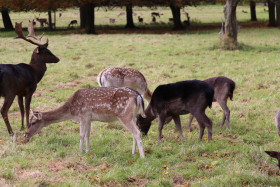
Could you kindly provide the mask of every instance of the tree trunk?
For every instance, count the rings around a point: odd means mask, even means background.
[[[170,7],[172,12],[174,24],[174,28],[172,29],[176,30],[180,30],[184,29],[183,25],[181,21],[180,8],[181,7],[177,7],[172,5]]]
[[[86,13],[85,15],[86,11],[86,5],[81,5],[80,8],[80,28],[85,28],[85,27]]]
[[[126,13],[127,23],[125,27],[126,28],[135,28],[135,26],[133,22],[133,12],[132,5],[127,5],[126,8]]]
[[[250,9],[251,17],[251,21],[257,21],[256,12],[256,2],[254,1],[250,1]]]
[[[12,30],[14,29],[10,18],[8,9],[7,8],[3,8],[1,12],[4,26],[5,30]]]
[[[236,10],[237,5],[239,1],[240,0],[227,0],[227,1],[224,7],[225,25],[225,29],[224,27],[225,32],[223,37],[224,45],[226,45],[228,49],[233,49],[237,47],[237,35],[238,31],[237,27]]]
[[[277,3],[276,6],[276,23],[279,28],[280,25],[280,4]]]
[[[52,20],[51,12],[49,9],[48,14],[48,20],[49,18],[48,28],[49,30],[53,30],[53,29],[52,25],[53,27]]]
[[[95,33],[94,24],[94,4],[92,3],[87,3],[85,9],[85,17],[86,15],[85,22],[85,29],[87,34],[97,34]]]
[[[269,26],[276,26],[275,13],[275,3],[270,0],[268,0],[268,4],[269,16]]]

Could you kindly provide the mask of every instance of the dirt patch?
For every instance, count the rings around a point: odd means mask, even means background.
[[[17,176],[15,177],[21,180],[25,180],[37,178],[41,178],[45,175],[43,173],[38,170],[31,170],[27,169],[29,170],[19,170],[16,174],[15,176]]]
[[[53,161],[48,165],[48,169],[49,171],[58,172],[62,170],[72,169],[76,171],[82,172],[87,171],[91,171],[91,168],[88,167],[78,162],[74,161],[66,161],[59,159],[60,160]]]
[[[63,89],[76,87],[80,82],[76,80],[73,80],[73,81],[65,83],[60,83],[55,86],[58,87],[60,90],[62,88]]]

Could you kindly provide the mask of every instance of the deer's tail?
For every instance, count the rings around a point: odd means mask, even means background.
[[[137,97],[137,105],[139,109],[140,107],[140,113],[143,118],[146,118],[146,116],[144,112],[145,108],[144,107],[144,102],[143,97],[139,94]]]

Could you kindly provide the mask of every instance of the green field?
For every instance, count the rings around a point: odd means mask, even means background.
[[[54,32],[50,33],[46,31],[44,39],[49,38],[49,49],[62,60],[56,64],[50,64],[33,97],[31,108],[38,111],[47,111],[62,105],[78,88],[97,87],[96,77],[102,69],[112,66],[130,67],[141,71],[147,79],[149,88],[153,91],[158,85],[182,80],[197,79],[204,79],[215,76],[226,76],[234,80],[236,84],[233,100],[228,102],[231,113],[230,130],[220,129],[219,125],[222,118],[222,111],[218,104],[214,103],[212,109],[207,109],[207,114],[213,122],[213,141],[209,143],[205,140],[198,142],[199,129],[196,120],[192,121],[192,131],[186,130],[189,115],[181,116],[184,137],[186,141],[182,143],[173,121],[162,129],[164,137],[159,143],[157,139],[157,119],[153,123],[147,137],[142,137],[143,146],[146,151],[146,159],[141,159],[139,155],[131,155],[132,135],[117,122],[111,123],[92,122],[90,144],[91,154],[79,154],[79,125],[69,121],[51,125],[42,129],[41,133],[36,135],[27,143],[21,143],[25,131],[20,131],[20,115],[16,99],[10,110],[9,116],[12,127],[17,136],[17,142],[12,142],[2,118],[0,122],[0,186],[150,186],[280,186],[280,179],[276,160],[271,159],[264,151],[269,150],[279,151],[279,138],[275,126],[274,117],[280,105],[279,91],[280,87],[280,67],[279,58],[280,30],[276,28],[266,28],[265,23],[268,16],[263,6],[257,6],[257,15],[260,21],[257,27],[240,27],[238,40],[243,44],[243,50],[226,51],[215,48],[219,44],[218,29],[207,29],[207,23],[214,23],[219,26],[223,6],[204,6],[187,8],[198,29],[194,29],[178,34],[171,31],[164,34],[107,34],[91,35]],[[29,63],[34,46],[20,39],[14,40],[15,32],[0,32],[0,63]],[[100,8],[96,13],[96,24],[100,26],[111,15],[115,17],[123,10],[117,8],[107,12]],[[34,13],[11,13],[12,22],[23,19],[25,27],[28,19],[33,17]],[[247,22],[251,16],[240,12],[250,8],[241,6],[238,10],[238,19],[242,25],[253,25]],[[62,12],[66,17],[59,27],[66,25],[78,9],[73,9]],[[137,12],[144,14],[149,19],[151,10],[137,8]],[[160,9],[166,18],[171,17],[170,9]],[[117,27],[125,25],[125,17],[116,23]],[[173,25],[166,23],[158,24],[168,28]],[[143,23],[145,27],[156,26]],[[0,102],[2,107],[3,97]]]

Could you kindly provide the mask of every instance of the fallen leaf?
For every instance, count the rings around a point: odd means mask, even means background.
[[[102,166],[99,168],[103,171],[107,170],[108,168],[106,166]]]
[[[213,161],[211,164],[212,166],[216,166],[218,162],[219,161]]]

